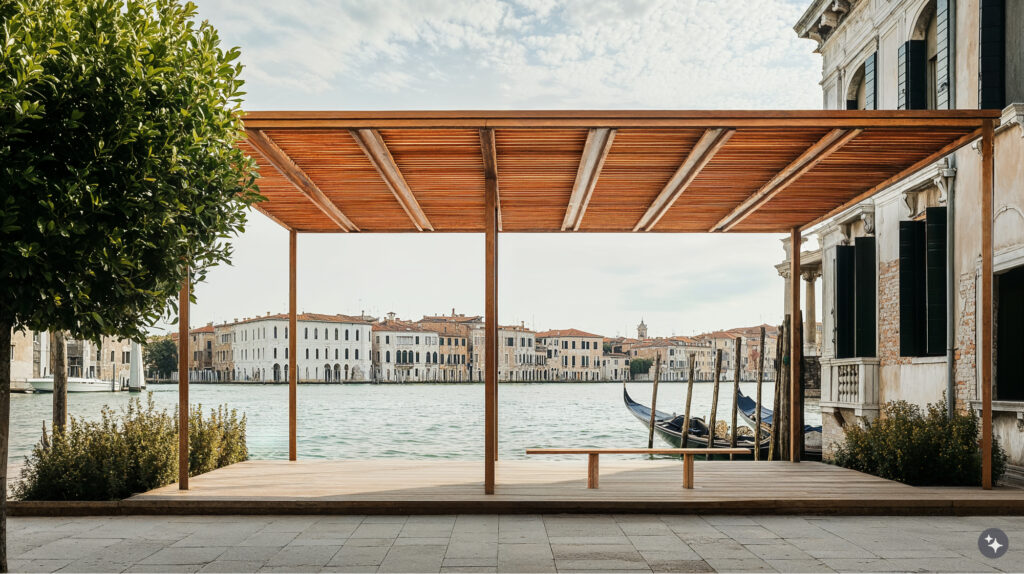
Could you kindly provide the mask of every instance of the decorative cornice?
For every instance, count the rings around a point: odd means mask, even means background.
[[[813,39],[818,43],[815,52],[820,52],[823,44],[828,38],[841,24],[858,0],[814,0],[794,27],[799,38]]]

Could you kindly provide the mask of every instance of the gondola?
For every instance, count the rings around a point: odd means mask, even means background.
[[[804,458],[820,460],[822,454],[822,427],[804,424]],[[756,401],[745,395],[740,391],[737,398],[738,413],[751,428],[756,428]],[[761,411],[762,434],[770,434],[773,421],[773,411],[762,404]]]
[[[655,410],[655,433],[664,441],[673,447],[680,447],[682,443],[682,427],[685,421],[683,415],[673,415]],[[708,426],[701,417],[691,416],[689,432],[687,434],[686,447],[695,448],[703,448],[708,446]],[[635,401],[631,398],[624,383],[623,389],[625,406],[643,425],[645,429],[649,427],[651,412],[650,408]],[[736,446],[743,448],[753,448],[754,444],[753,436],[738,436]],[[721,437],[715,436],[714,448],[726,448],[730,446],[729,436]],[[761,443],[761,450],[762,458],[767,457],[769,437],[764,436]],[[739,458],[753,458],[753,453],[737,457]],[[728,458],[728,454],[723,456],[714,458]]]

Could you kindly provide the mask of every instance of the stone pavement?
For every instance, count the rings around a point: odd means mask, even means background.
[[[884,517],[604,515],[445,515],[441,516],[141,516],[62,518],[13,518],[9,520],[9,565],[11,572],[521,572],[633,571],[644,572],[777,571],[781,572],[1024,571],[1024,517]],[[977,549],[978,534],[990,527],[1002,528],[1009,536],[1010,550],[999,559],[985,559]]]

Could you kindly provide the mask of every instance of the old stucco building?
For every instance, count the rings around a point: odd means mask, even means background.
[[[885,402],[903,399],[922,405],[940,401],[952,381],[958,408],[977,407],[980,396],[976,321],[981,266],[980,177],[981,159],[976,143],[951,155],[824,223],[816,230],[821,248],[822,284],[822,410],[826,450],[842,437],[842,426],[873,419]],[[995,136],[995,188],[993,233],[995,284],[994,432],[1015,465],[1024,465],[1024,127],[1024,3],[1020,0],[815,0],[795,27],[799,36],[815,40],[823,61],[822,90],[825,109],[1002,109],[1003,114]]]

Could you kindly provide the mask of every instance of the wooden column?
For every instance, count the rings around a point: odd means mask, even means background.
[[[485,393],[485,494],[493,494],[495,487],[495,461],[497,457],[497,399],[498,353],[497,256],[497,179],[486,178],[485,213]]]
[[[297,233],[293,228],[289,233],[289,326],[288,347],[289,351],[288,372],[289,396],[289,460],[294,462],[297,458],[297,378],[298,373],[297,364],[298,357],[297,352],[297,297],[296,293],[297,285],[296,273],[297,251]]]
[[[801,252],[801,235],[799,227],[794,227],[791,232],[791,238],[790,275],[792,279],[790,293],[791,320],[789,329],[791,337],[790,352],[790,391],[789,395],[790,413],[789,421],[790,427],[790,461],[800,463],[803,440],[802,432],[803,428],[802,421],[803,403],[801,390],[802,374],[801,364],[802,360],[801,326],[800,324],[801,306],[799,283],[801,272],[800,256]]]
[[[189,375],[188,371],[190,347],[189,340],[189,329],[190,281],[187,275],[181,287],[179,298],[179,343],[178,356],[179,454],[178,460],[179,466],[178,490],[188,490],[189,468]]]
[[[982,458],[982,485],[984,489],[991,489],[993,485],[992,476],[992,444],[993,440],[992,421],[993,300],[993,235],[994,151],[994,120],[985,120],[982,134],[981,199],[981,282],[980,299],[981,315],[980,328],[981,366],[982,438],[981,442]],[[954,404],[953,397],[949,397],[950,405]]]

